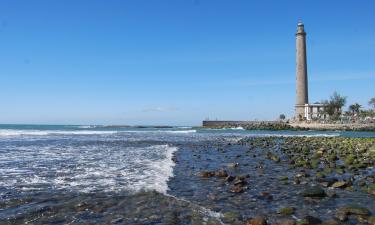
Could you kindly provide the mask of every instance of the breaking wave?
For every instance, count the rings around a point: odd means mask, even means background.
[[[45,146],[11,147],[12,149],[8,151],[3,151],[0,155],[0,160],[5,166],[0,168],[0,186],[18,189],[24,191],[37,189],[43,187],[84,192],[92,192],[99,191],[110,192],[127,191],[136,192],[142,190],[154,190],[161,193],[166,193],[168,189],[167,181],[173,176],[173,168],[175,164],[172,159],[173,154],[178,148],[168,145],[154,145],[143,147],[134,147],[115,144],[109,142],[103,145],[98,145],[94,143],[87,145],[70,145],[66,146],[57,144],[52,144]]]
[[[36,136],[53,135],[83,135],[112,134],[118,133],[118,131],[99,131],[79,130],[75,131],[59,130],[22,130],[4,129],[0,129],[0,136],[15,136],[32,135]]]

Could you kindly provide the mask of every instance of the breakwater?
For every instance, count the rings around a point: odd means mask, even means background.
[[[294,129],[289,124],[284,122],[278,121],[209,121],[207,120],[202,122],[202,126],[206,128],[232,128],[241,127],[247,130],[281,130]]]
[[[335,130],[350,131],[375,131],[375,124],[373,123],[362,123],[364,124],[358,123],[349,123],[345,124],[333,123],[312,123],[301,122],[297,123],[290,123],[289,125],[295,129],[299,130],[300,129],[316,130],[323,131]]]

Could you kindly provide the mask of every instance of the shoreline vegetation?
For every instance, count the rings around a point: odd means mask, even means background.
[[[294,122],[290,123],[281,121],[203,121],[203,128],[219,129],[228,128],[236,128],[241,127],[246,130],[292,130],[301,131],[305,130],[328,131],[334,131],[338,130],[343,131],[375,131],[375,123],[347,123],[343,124],[339,123],[314,123],[298,122]]]

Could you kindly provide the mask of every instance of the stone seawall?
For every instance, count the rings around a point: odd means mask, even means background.
[[[203,121],[202,125],[206,128],[232,128],[241,127],[247,130],[255,130],[259,129],[264,130],[279,130],[292,129],[292,127],[288,124],[283,122],[275,121]]]
[[[354,131],[375,131],[375,124],[373,123],[363,124],[359,123],[339,124],[332,124],[326,123],[328,124],[318,123],[306,123],[302,122],[300,123],[290,123],[290,126],[297,130],[301,129],[318,130],[323,130],[321,131],[328,130],[326,131],[333,130]]]

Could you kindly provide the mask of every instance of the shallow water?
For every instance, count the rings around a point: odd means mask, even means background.
[[[69,223],[78,224],[85,222],[95,224],[223,224],[222,214],[233,211],[240,212],[241,220],[229,222],[234,224],[258,214],[274,214],[277,209],[286,205],[299,208],[295,216],[299,219],[305,212],[325,219],[330,217],[330,211],[342,204],[352,201],[367,205],[374,211],[373,198],[362,192],[349,193],[344,191],[337,193],[345,198],[330,199],[317,205],[314,201],[308,202],[297,195],[305,186],[290,187],[279,182],[278,176],[296,173],[283,164],[278,164],[265,160],[263,151],[259,149],[248,154],[246,147],[233,144],[243,137],[288,136],[326,136],[375,137],[375,132],[256,131],[247,131],[239,129],[196,129],[189,127],[180,127],[164,129],[146,128],[106,128],[97,126],[0,125],[0,222],[7,224],[17,224],[33,221],[38,224],[42,223],[61,224]],[[214,170],[227,166],[228,162],[238,162],[240,167],[228,172],[234,175],[248,175],[249,188],[241,195],[228,192],[229,186],[220,178],[204,179],[196,175],[202,170]],[[259,195],[260,191],[272,193],[272,201]],[[278,218],[275,216],[270,218],[271,222]],[[261,163],[263,168],[259,169]]]

